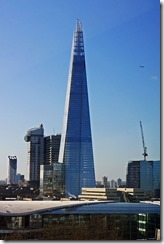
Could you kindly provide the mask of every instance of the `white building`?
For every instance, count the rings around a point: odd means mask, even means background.
[[[24,138],[27,143],[28,154],[27,163],[27,180],[30,181],[38,181],[39,184],[40,176],[40,165],[43,164],[44,160],[44,129],[42,123],[39,127],[28,130],[26,135],[25,138]]]

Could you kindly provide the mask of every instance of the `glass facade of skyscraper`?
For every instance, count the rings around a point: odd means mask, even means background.
[[[154,184],[153,185],[155,193],[156,191],[160,191],[160,178],[161,180],[160,175],[160,171],[161,173],[160,168],[160,161],[158,160],[159,161],[154,161],[153,164],[153,182]]]
[[[153,174],[153,161],[149,161],[143,160],[144,161],[140,161],[140,188],[145,189],[143,190],[147,193],[151,193],[153,190],[153,176],[152,178]]]
[[[82,187],[95,187],[95,179],[94,164],[92,143],[91,130],[89,108],[88,95],[87,84],[86,71],[85,58],[82,25],[78,19],[76,29],[73,38],[72,51],[71,58],[66,99],[64,116],[63,127],[60,149],[59,162],[65,163],[65,184],[66,196],[78,196],[81,192]]]
[[[17,168],[17,157],[15,156],[8,156],[8,162],[7,177],[7,184],[16,184],[16,180]]]
[[[128,188],[140,188],[140,161],[129,161],[128,164],[127,168],[126,183]]]

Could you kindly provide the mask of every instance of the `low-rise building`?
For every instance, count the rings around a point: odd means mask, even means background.
[[[156,229],[160,230],[160,206],[159,202],[151,203],[153,202],[131,203],[127,203],[103,201],[25,201],[5,201],[0,201],[0,240],[27,240],[31,239],[40,240],[135,240],[142,239],[151,240],[156,238]]]
[[[79,200],[98,200],[100,201],[105,200],[109,200],[117,202],[121,200],[120,199],[117,195],[117,189],[101,188],[82,188],[82,194],[78,196]]]
[[[122,192],[123,197],[125,202],[137,202],[147,200],[149,199],[149,197],[145,195],[144,189],[143,191],[141,188],[117,188],[118,193],[119,192]]]

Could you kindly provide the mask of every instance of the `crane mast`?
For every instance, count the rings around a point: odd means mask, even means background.
[[[144,153],[142,155],[144,156],[144,160],[146,160],[146,156],[148,156],[147,151],[147,147],[145,145],[144,137],[142,125],[141,121],[140,120],[140,125],[141,131],[142,141]]]

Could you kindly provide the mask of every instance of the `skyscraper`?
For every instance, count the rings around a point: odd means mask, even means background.
[[[63,193],[63,190],[61,190],[61,183],[63,187],[63,164],[62,164],[58,162],[60,143],[61,138],[61,134],[56,135],[52,135],[44,137],[44,162],[45,163],[40,166],[40,193],[47,196],[53,196],[60,192],[60,189]]]
[[[57,135],[52,135],[44,137],[44,164],[51,164],[57,162],[58,162],[59,152],[61,138],[61,134],[55,134]]]
[[[107,188],[108,184],[108,177],[104,176],[102,178],[102,184],[104,188]]]
[[[16,180],[17,168],[17,157],[15,156],[8,156],[8,167],[7,171],[8,169],[7,174],[7,184],[16,184]]]
[[[44,129],[42,123],[39,127],[30,129],[27,133],[24,139],[27,143],[28,150],[27,169],[27,180],[32,181],[36,181],[39,185],[40,177],[40,165],[43,164],[44,158]]]
[[[127,167],[126,182],[128,188],[140,188],[140,161],[129,161]]]
[[[85,57],[83,35],[82,24],[80,20],[77,20],[76,29],[73,36],[72,50],[70,64],[66,97],[64,116],[63,127],[61,142],[60,147],[59,162],[64,163],[65,165],[65,196],[78,196],[81,192],[82,187],[95,187],[95,177],[94,164],[92,142],[90,119],[89,107],[88,94],[87,83],[86,70]]]

